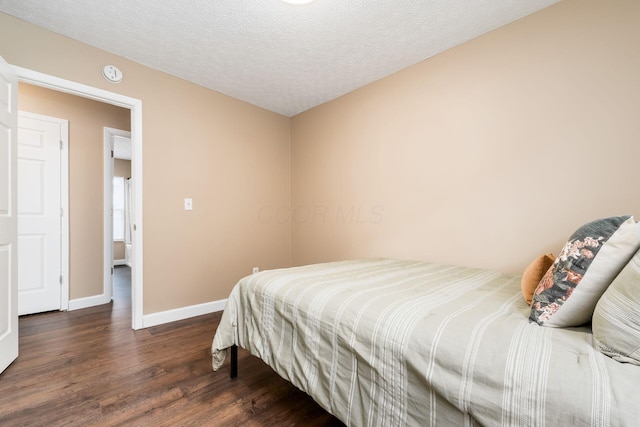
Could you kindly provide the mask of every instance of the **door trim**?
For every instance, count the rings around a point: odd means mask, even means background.
[[[18,109],[18,116],[56,123],[60,125],[61,130],[60,169],[60,183],[61,231],[61,259],[60,272],[62,280],[60,284],[61,286],[60,311],[69,310],[69,135],[68,120],[58,118],[24,111]]]
[[[19,81],[35,85],[121,107],[129,109],[131,113],[132,175],[134,179],[134,195],[132,208],[134,215],[132,274],[132,329],[143,329],[143,225],[143,204],[142,137],[142,100],[134,98],[57,77],[13,65],[12,67],[18,76]]]

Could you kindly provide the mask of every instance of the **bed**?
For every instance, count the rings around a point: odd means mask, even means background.
[[[619,362],[598,351],[589,326],[570,328],[545,328],[529,320],[530,308],[522,297],[520,277],[487,270],[393,259],[364,259],[320,264],[263,272],[243,278],[233,289],[212,343],[213,369],[218,370],[223,365],[228,349],[236,345],[248,350],[346,424],[357,426],[448,426],[497,425],[542,426],[546,425],[599,426],[630,425],[640,420],[640,366]]]

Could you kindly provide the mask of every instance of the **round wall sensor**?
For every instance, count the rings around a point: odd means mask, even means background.
[[[123,75],[121,71],[116,66],[110,65],[108,65],[103,68],[102,73],[105,79],[106,79],[111,82],[115,83],[119,83],[122,79]]]

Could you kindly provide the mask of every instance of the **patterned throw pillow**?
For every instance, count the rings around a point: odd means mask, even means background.
[[[530,320],[544,326],[559,327],[579,326],[590,321],[597,303],[607,287],[640,247],[640,235],[636,224],[631,216],[621,216],[597,220],[580,227],[570,238],[556,259],[553,265],[540,282],[534,293],[531,309]]]
[[[611,284],[598,302],[592,320],[592,330],[596,343],[597,348],[603,353],[619,361],[640,365],[640,251],[638,251]]]
[[[541,255],[532,261],[526,268],[523,273],[521,280],[521,287],[524,299],[530,305],[532,301],[533,294],[539,283],[542,278],[554,262],[555,258],[552,254],[548,254],[544,255]]]

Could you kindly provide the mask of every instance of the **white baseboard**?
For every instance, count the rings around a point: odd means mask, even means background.
[[[224,310],[228,301],[226,299],[201,304],[144,315],[142,328],[150,327],[211,313]],[[112,302],[103,294],[94,296],[69,300],[69,311],[87,308]]]
[[[227,303],[227,299],[215,301],[206,303],[195,305],[149,314],[143,316],[143,323],[142,327],[145,328],[176,321],[211,313],[224,310]]]
[[[114,260],[113,263],[114,266],[127,265],[127,263],[126,259],[116,259],[118,260]]]
[[[95,306],[109,303],[112,299],[103,294],[102,294],[94,296],[69,300],[69,305],[68,309],[69,311],[81,309]]]

